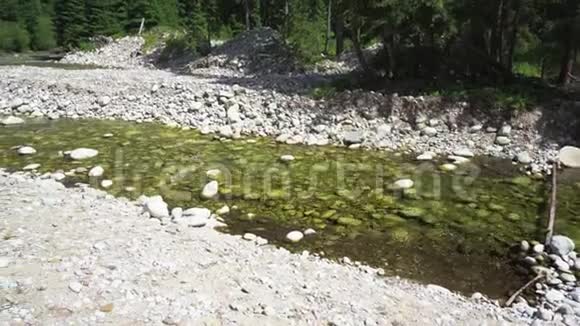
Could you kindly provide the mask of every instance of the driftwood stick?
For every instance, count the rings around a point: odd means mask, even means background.
[[[506,301],[505,306],[506,307],[510,307],[513,302],[523,291],[536,282],[545,277],[545,274],[539,274],[519,289]]]
[[[545,242],[545,245],[549,245],[551,241],[554,231],[554,227],[556,215],[557,197],[557,174],[558,164],[557,162],[553,164],[552,177],[552,182],[551,197],[550,202],[549,217]]]
[[[139,30],[138,35],[141,35],[142,33],[144,28],[145,18],[142,18]]]

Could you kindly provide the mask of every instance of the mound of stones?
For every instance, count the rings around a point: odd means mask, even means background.
[[[145,40],[141,37],[128,36],[117,40],[111,40],[103,46],[91,51],[79,51],[70,53],[60,60],[61,63],[71,64],[88,65],[113,68],[136,68],[144,66],[144,60],[142,56],[141,50]]]
[[[580,258],[575,250],[575,242],[567,237],[560,235],[552,236],[551,241],[548,246],[535,241],[530,242],[523,240],[520,245],[520,264],[531,276],[538,277],[538,282],[530,288],[536,302],[535,309],[530,309],[530,313],[540,320],[549,321],[563,321],[567,324],[579,325],[580,321],[580,285],[577,278],[580,274]],[[520,301],[525,300],[520,297]]]
[[[230,69],[247,73],[256,74],[285,73],[292,72],[298,69],[297,62],[291,51],[282,38],[280,34],[270,28],[261,28],[241,33],[233,39],[223,44],[212,50],[211,54],[203,58],[197,60],[190,64],[190,69],[217,67]]]

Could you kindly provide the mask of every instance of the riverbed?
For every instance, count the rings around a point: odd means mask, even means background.
[[[17,171],[32,163],[41,164],[38,173],[61,171],[69,175],[63,182],[72,187],[79,181],[99,188],[101,179],[113,180],[109,193],[134,199],[141,195],[161,195],[173,207],[207,207],[215,210],[225,205],[233,208],[224,218],[228,226],[223,231],[238,234],[252,232],[294,251],[306,250],[336,258],[346,257],[385,269],[386,273],[444,286],[464,293],[483,292],[493,297],[502,297],[511,289],[521,286],[521,278],[513,268],[508,255],[509,247],[522,239],[540,238],[545,221],[546,183],[523,175],[507,160],[475,158],[452,172],[440,171],[441,162],[417,162],[414,155],[383,151],[354,149],[332,146],[316,147],[280,144],[268,138],[249,138],[230,140],[157,124],[141,124],[117,121],[81,120],[30,120],[24,125],[0,128],[0,166]],[[580,208],[580,201],[575,194],[580,188],[574,175],[564,173],[561,177],[557,231],[580,241],[577,212]],[[199,193],[209,180],[208,170],[219,170],[220,195],[216,200],[202,200]],[[64,158],[63,152],[82,147],[98,149],[100,155],[89,160],[73,161]],[[318,232],[295,245],[283,240],[289,230],[313,228]],[[395,190],[392,186],[395,181],[407,178],[416,182],[411,190]],[[36,155],[18,156],[14,146],[29,145],[37,150]],[[102,178],[88,178],[86,171],[97,164],[106,170]],[[282,162],[282,155],[294,155],[295,161]]]

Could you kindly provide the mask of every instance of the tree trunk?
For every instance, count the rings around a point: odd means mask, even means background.
[[[285,0],[284,15],[284,38],[287,39],[289,35],[290,28],[289,23],[290,25],[290,15],[289,0]]]
[[[365,73],[370,76],[374,75],[374,73],[370,67],[364,55],[360,41],[360,28],[355,28],[357,29],[352,30],[350,34],[351,34],[351,40],[353,44],[354,50],[360,65]]]
[[[490,43],[490,56],[496,60],[497,62],[501,62],[501,49],[503,22],[504,0],[497,0],[497,7],[495,21],[492,32]]]
[[[246,29],[248,32],[251,28],[251,22],[250,17],[251,15],[249,2],[251,1],[249,0],[244,0],[245,18]]]
[[[341,56],[344,50],[344,17],[342,13],[341,12],[337,12],[336,17],[335,33],[336,41],[336,57],[338,60]]]
[[[573,26],[570,22],[566,29],[565,40],[563,45],[564,49],[562,58],[560,72],[558,82],[561,85],[567,85],[570,81],[570,74],[571,76],[574,61],[574,57],[575,49],[573,42]]]
[[[332,28],[332,0],[328,0],[327,13],[327,25],[325,42],[324,51],[324,55],[328,54],[328,50],[330,41],[330,37]]]
[[[522,4],[522,0],[517,0],[516,5],[514,17],[513,21],[512,32],[509,42],[509,47],[507,67],[508,70],[513,73],[514,57],[515,49],[517,41],[517,38],[519,30],[519,22]]]

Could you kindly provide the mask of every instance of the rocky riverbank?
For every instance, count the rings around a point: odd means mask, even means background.
[[[492,118],[462,103],[447,104],[436,98],[403,97],[358,91],[346,92],[328,100],[315,100],[295,92],[303,86],[292,84],[290,77],[240,77],[232,71],[215,68],[197,70],[195,76],[182,76],[156,70],[88,70],[82,71],[20,67],[1,67],[0,72],[0,115],[28,115],[32,117],[120,119],[142,122],[157,121],[176,126],[199,128],[205,134],[214,133],[223,138],[238,138],[247,135],[269,136],[286,143],[316,145],[338,144],[344,146],[408,151],[420,154],[426,152],[445,157],[453,154],[449,159],[456,163],[457,156],[490,155],[518,160],[531,174],[546,171],[562,145],[576,143],[574,135],[570,133],[578,123],[576,116],[577,107],[562,102],[561,109],[527,112],[510,119]],[[277,87],[277,82],[288,87]]]
[[[514,311],[500,309],[478,296],[469,300],[436,286],[421,286],[395,278],[379,277],[381,271],[356,264],[341,265],[307,254],[297,255],[281,249],[217,232],[208,227],[196,228],[175,224],[162,225],[159,219],[151,219],[135,204],[87,187],[67,189],[54,181],[0,173],[0,215],[2,239],[0,243],[0,282],[2,306],[0,321],[35,325],[65,323],[92,325],[102,323],[116,324],[129,322],[174,325],[213,323],[240,323],[313,325],[318,324],[353,325],[419,325],[525,324],[531,321],[517,316]]]

